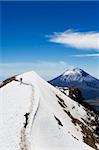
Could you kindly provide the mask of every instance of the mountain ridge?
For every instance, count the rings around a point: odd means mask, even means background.
[[[1,102],[0,109],[0,117],[1,122],[0,127],[1,134],[0,135],[0,146],[2,150],[6,149],[10,150],[14,149],[15,150],[28,150],[32,149],[39,150],[46,150],[46,149],[50,150],[53,148],[59,150],[66,150],[66,148],[75,149],[83,149],[87,150],[96,149],[98,150],[99,141],[95,132],[95,120],[96,114],[93,112],[88,110],[81,105],[74,101],[70,98],[38,76],[35,72],[26,72],[28,73],[21,74],[12,78],[10,81],[0,88],[0,93],[1,97],[0,102]]]

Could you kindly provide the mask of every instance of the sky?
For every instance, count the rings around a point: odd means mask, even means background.
[[[35,2],[37,1],[7,1],[3,2],[0,2],[1,11],[0,14],[1,21],[0,26],[0,70],[0,80],[15,74],[32,70],[36,71],[37,73],[45,79],[48,80],[59,75],[67,69],[69,68],[78,67],[86,71],[95,77],[99,78],[99,14],[99,1],[64,1],[56,2],[51,1],[47,2],[41,1]]]

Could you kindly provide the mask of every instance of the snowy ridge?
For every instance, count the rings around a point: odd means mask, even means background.
[[[36,73],[32,71],[33,72],[28,72],[17,76],[7,84],[0,88],[0,122],[0,148],[3,150],[54,150],[52,149],[59,150],[64,150],[71,149],[75,150],[80,149],[85,150],[98,149],[99,142],[94,134],[94,128],[90,124],[92,119],[93,121],[96,115],[92,112],[88,111],[82,106],[65,95],[57,89],[39,77]],[[20,78],[22,78],[22,82],[20,82]],[[85,131],[84,133],[83,128]],[[89,141],[88,143],[87,138]],[[90,121],[89,117],[90,115]]]

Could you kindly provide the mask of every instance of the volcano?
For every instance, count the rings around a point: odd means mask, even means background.
[[[77,68],[73,68],[75,69],[69,69],[64,72],[64,73],[57,77],[49,81],[49,83],[50,83],[55,86],[62,87],[70,87],[79,88],[81,91],[84,98],[85,99],[95,99],[99,98],[99,80],[89,74],[81,69]]]

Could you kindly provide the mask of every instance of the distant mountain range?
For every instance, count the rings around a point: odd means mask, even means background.
[[[75,69],[69,69],[64,72],[64,73],[57,77],[49,81],[49,83],[50,83],[55,86],[62,87],[70,87],[79,88],[81,91],[84,99],[95,99],[99,98],[99,80],[93,77],[89,74],[81,69],[77,68],[73,68]]]

